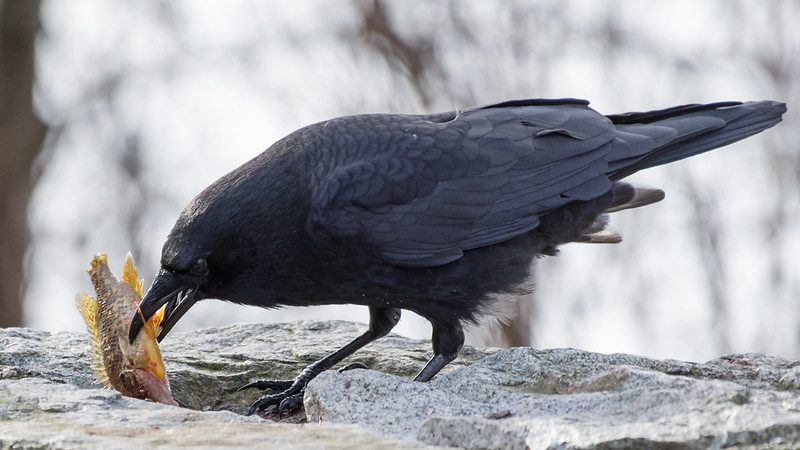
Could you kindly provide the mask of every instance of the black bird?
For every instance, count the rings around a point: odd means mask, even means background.
[[[414,379],[426,382],[457,356],[464,340],[462,325],[494,311],[504,295],[524,291],[534,257],[555,254],[558,246],[569,242],[616,243],[621,237],[606,230],[607,213],[650,204],[664,198],[661,190],[636,188],[619,180],[637,171],[692,156],[742,139],[778,124],[786,105],[773,101],[690,104],[655,111],[604,116],[577,99],[531,99],[429,115],[372,114],[338,118],[299,129],[203,190],[182,212],[163,247],[160,271],[140,305],[145,319],[166,303],[166,315],[159,341],[197,300],[211,298],[270,308],[286,305],[361,304],[370,307],[370,329],[336,352],[308,366],[293,381],[261,380],[242,386],[283,391],[256,399],[249,412],[277,404],[280,411],[298,406],[307,382],[370,342],[387,334],[397,324],[402,309],[414,311],[432,322],[433,356]],[[136,314],[129,328],[132,340],[142,327],[142,317]]]

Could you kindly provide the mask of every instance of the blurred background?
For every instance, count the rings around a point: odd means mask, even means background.
[[[703,361],[730,352],[766,352],[790,358],[800,357],[800,31],[800,1],[505,1],[210,1],[0,0],[0,326],[27,326],[50,330],[81,330],[83,325],[73,303],[76,292],[92,290],[84,270],[93,253],[108,251],[113,266],[121,266],[125,252],[131,250],[148,282],[157,268],[162,243],[183,206],[205,186],[297,128],[336,116],[368,112],[427,113],[518,98],[547,97],[587,97],[595,109],[608,114],[695,102],[774,99],[790,104],[784,123],[756,137],[693,159],[633,175],[632,181],[665,189],[668,199],[646,208],[614,215],[611,226],[626,239],[616,246],[572,245],[537,263],[534,295],[517,300],[517,318],[507,325],[472,329],[468,341],[479,344],[566,347]],[[367,321],[366,307],[345,306],[268,311],[208,301],[196,305],[178,324],[179,331],[239,322],[330,318]],[[407,336],[429,339],[430,326],[407,311],[396,331]]]

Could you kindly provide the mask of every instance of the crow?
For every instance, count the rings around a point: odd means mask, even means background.
[[[773,101],[690,104],[652,111],[602,116],[584,100],[566,98],[518,100],[430,115],[369,114],[337,118],[301,128],[204,189],[183,209],[163,247],[160,269],[130,325],[130,340],[138,334],[144,321],[165,304],[167,308],[159,342],[197,300],[210,298],[269,308],[287,305],[359,304],[369,306],[369,330],[340,349],[306,367],[294,380],[256,380],[241,387],[277,390],[281,393],[259,397],[251,406],[250,414],[276,404],[280,412],[299,407],[307,382],[361,348],[393,330],[405,308],[426,318],[432,325],[433,355],[414,380],[426,382],[456,357],[464,341],[463,325],[497,313],[507,295],[525,292],[535,257],[556,254],[559,245],[572,242],[617,243],[621,236],[606,230],[607,213],[651,204],[665,197],[661,190],[639,188],[620,180],[638,171],[702,153],[758,133],[778,123],[787,106]]]

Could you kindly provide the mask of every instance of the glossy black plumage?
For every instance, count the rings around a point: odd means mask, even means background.
[[[658,111],[602,116],[581,99],[513,101],[479,108],[429,115],[362,115],[334,119],[300,129],[202,191],[181,214],[164,247],[161,273],[143,302],[146,317],[167,301],[173,310],[186,311],[170,300],[177,290],[191,290],[194,299],[213,298],[266,307],[343,303],[370,305],[373,328],[349,346],[309,371],[310,377],[388,331],[399,318],[399,309],[411,309],[432,321],[434,357],[417,378],[426,381],[455,356],[463,341],[462,323],[492,312],[500,294],[524,290],[533,257],[554,253],[559,245],[570,242],[619,242],[619,236],[605,231],[605,213],[649,204],[663,198],[661,191],[636,189],[618,180],[636,171],[688,157],[755,134],[778,123],[786,109],[783,104],[771,101],[680,106]],[[298,397],[308,376],[277,396],[261,398],[254,407]],[[207,271],[189,270],[200,259],[207,261]],[[255,387],[279,386],[267,381]],[[135,317],[131,333],[139,331]]]

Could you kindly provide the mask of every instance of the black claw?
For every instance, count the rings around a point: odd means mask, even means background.
[[[268,407],[274,405],[278,405],[285,397],[282,392],[281,394],[268,395],[258,398],[251,406],[247,414],[248,416],[252,414],[257,411],[263,411]]]
[[[255,401],[251,406],[247,415],[251,415],[257,411],[263,411],[268,407],[274,405],[278,405],[278,409],[279,417],[283,415],[283,411],[295,409],[302,403],[303,394],[306,386],[310,380],[314,378],[320,371],[314,364],[305,369],[293,380],[256,380],[246,384],[237,390],[252,388],[282,390],[282,392],[275,394],[262,396]]]
[[[283,391],[289,389],[293,384],[295,380],[277,380],[262,379],[258,380],[255,380],[245,384],[236,389],[237,392],[247,389],[254,388],[262,390],[278,390]]]
[[[355,362],[344,366],[338,369],[339,374],[340,373],[351,370],[356,369],[368,369],[368,367],[364,364],[360,362]]]
[[[281,419],[286,411],[293,411],[299,408],[303,400],[304,394],[305,393],[301,392],[296,394],[291,395],[283,399],[280,403],[278,407],[278,417]]]
[[[246,414],[250,417],[255,411],[263,411],[271,406],[278,405],[278,415],[281,415],[280,409],[285,401],[297,395],[300,396],[301,403],[303,398],[303,393],[296,394],[286,391],[279,394],[266,395],[253,402]],[[297,403],[292,404],[291,401],[288,406],[297,405]]]
[[[307,380],[303,377],[298,377],[296,380],[287,382],[283,381],[267,380],[259,380],[249,383],[241,388],[266,386],[263,388],[280,389],[280,386],[284,386],[288,383],[288,387],[280,393],[262,396],[255,401],[251,406],[247,415],[251,415],[257,411],[262,411],[273,405],[277,405],[279,417],[282,417],[284,411],[296,409],[301,404],[305,387]]]

